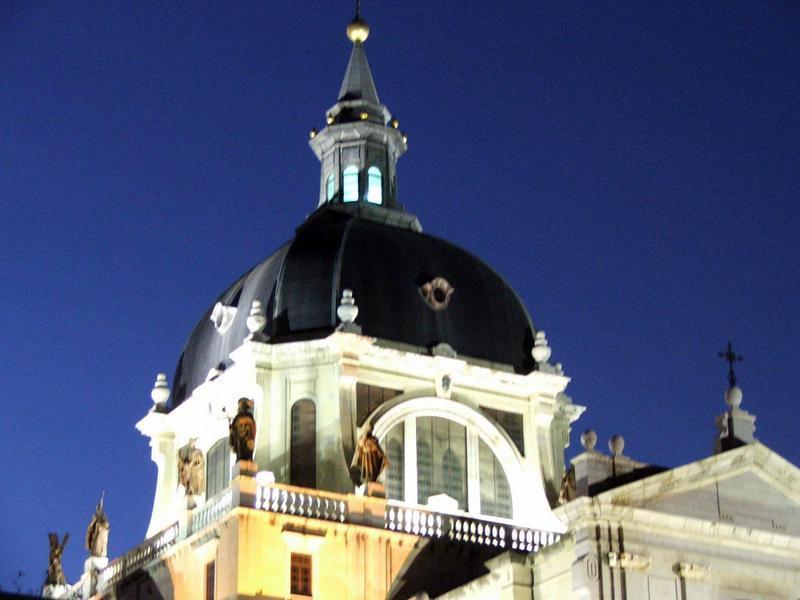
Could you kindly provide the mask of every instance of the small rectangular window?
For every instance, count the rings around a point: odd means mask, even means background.
[[[356,404],[357,422],[360,427],[369,415],[383,403],[401,394],[402,391],[359,383],[356,384]]]
[[[523,428],[523,415],[486,407],[481,407],[481,411],[488,417],[494,420],[501,427],[505,430],[518,449],[521,455],[525,455]]]
[[[206,565],[205,580],[205,600],[215,600],[215,560]]]
[[[291,558],[290,579],[291,593],[301,595],[312,596],[312,588],[311,584],[312,578],[312,556],[304,554],[292,553]]]

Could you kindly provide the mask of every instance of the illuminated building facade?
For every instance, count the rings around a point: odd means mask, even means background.
[[[709,459],[669,471],[628,459],[618,439],[611,458],[595,450],[591,435],[565,477],[564,457],[571,425],[584,411],[565,394],[569,378],[553,363],[544,333],[536,329],[519,297],[493,269],[463,250],[427,234],[399,201],[396,164],[407,148],[405,136],[377,93],[363,47],[370,30],[359,18],[347,28],[353,48],[337,102],[326,112],[326,127],[311,132],[310,144],[321,164],[318,208],[297,228],[295,237],[225,290],[196,325],[180,358],[170,391],[162,374],[153,391],[154,407],[136,426],[149,439],[158,471],[152,513],[145,543],[109,563],[89,559],[84,579],[70,589],[49,591],[55,596],[114,598],[588,598],[783,598],[800,596],[800,472],[753,439],[753,419],[734,401],[719,424],[737,442]],[[256,430],[253,461],[236,461],[229,446],[229,424],[241,397],[252,401]],[[187,501],[176,458],[192,439],[205,456],[205,491]],[[377,482],[362,482],[353,461],[359,441],[371,429],[389,461]]]

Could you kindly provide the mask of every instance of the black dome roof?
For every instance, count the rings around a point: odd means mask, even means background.
[[[524,374],[535,368],[531,355],[534,327],[521,300],[501,276],[473,255],[443,240],[409,228],[384,223],[333,207],[322,207],[297,229],[295,238],[244,275],[217,299],[223,304],[238,307],[230,327],[221,334],[211,320],[212,305],[191,333],[181,356],[174,379],[173,407],[179,404],[206,380],[209,370],[226,364],[230,353],[242,343],[248,334],[246,319],[253,299],[261,300],[268,320],[263,332],[272,343],[324,337],[338,326],[336,312],[343,289],[351,288],[359,312],[356,324],[362,327],[363,335],[428,349],[442,343],[450,345],[460,356],[504,365]],[[434,311],[420,292],[420,286],[436,277],[444,277],[455,290],[446,309]]]

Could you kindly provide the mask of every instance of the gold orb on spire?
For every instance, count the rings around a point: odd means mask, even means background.
[[[347,37],[354,43],[361,43],[365,42],[369,34],[369,25],[358,17],[357,17],[347,25]]]

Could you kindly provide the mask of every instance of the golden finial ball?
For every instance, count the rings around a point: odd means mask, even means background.
[[[369,34],[369,28],[368,24],[360,19],[355,19],[347,25],[347,37],[354,43],[361,43],[365,42]]]

